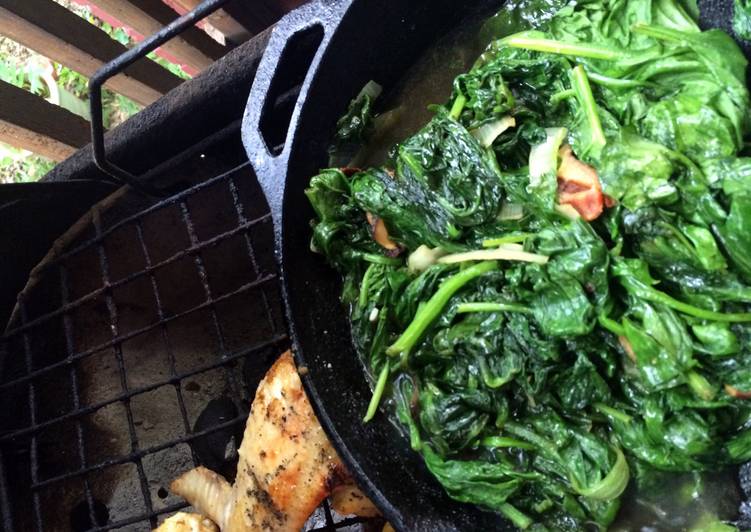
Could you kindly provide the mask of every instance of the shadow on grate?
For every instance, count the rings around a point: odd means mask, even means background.
[[[235,139],[185,164],[189,188],[167,199],[155,202],[122,190],[99,204],[59,241],[23,290],[1,343],[0,403],[13,406],[0,413],[0,515],[7,530],[148,530],[186,504],[166,491],[171,479],[200,463],[231,477],[235,471],[237,447],[256,385],[275,358],[287,345],[273,262],[271,221],[263,196]],[[309,530],[361,529],[360,520],[337,517],[324,504],[309,521]],[[213,161],[214,178],[201,181],[208,168],[203,159]]]

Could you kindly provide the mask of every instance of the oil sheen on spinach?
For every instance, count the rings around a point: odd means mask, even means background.
[[[307,194],[315,210],[312,246],[345,276],[343,300],[350,307],[354,337],[373,374],[374,396],[365,420],[372,418],[389,397],[411,443],[451,497],[505,514],[518,528],[534,530],[578,530],[614,527],[624,497],[637,487],[645,493],[675,481],[675,500],[689,499],[706,476],[751,459],[751,159],[744,155],[749,123],[745,59],[730,37],[718,30],[699,31],[695,6],[678,0],[588,0],[576,3],[557,0],[523,0],[511,3],[482,27],[480,38],[489,45],[470,70],[456,78],[449,101],[432,107],[433,118],[417,133],[395,146],[382,167],[324,170],[311,180]],[[378,125],[371,97],[361,95],[340,122],[335,147],[363,141]],[[583,200],[560,206],[566,193],[580,193],[561,174],[567,150],[596,171],[598,186]],[[698,530],[736,530],[697,504],[690,521],[672,520],[669,525]],[[379,223],[388,235],[388,247],[375,236]],[[603,201],[594,212],[588,201]]]

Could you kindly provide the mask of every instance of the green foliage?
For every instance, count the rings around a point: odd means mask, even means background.
[[[51,170],[55,165],[54,161],[28,153],[28,152],[0,143],[0,181],[8,183],[19,183],[38,180]]]
[[[318,217],[313,223],[313,246],[345,275],[344,301],[350,304],[354,335],[360,351],[379,382],[367,419],[384,396],[391,395],[411,444],[452,497],[500,512],[521,528],[580,531],[592,523],[605,530],[615,518],[632,471],[713,471],[751,458],[751,404],[732,391],[751,392],[751,162],[739,156],[749,130],[749,96],[745,84],[745,59],[727,34],[697,29],[694,4],[669,0],[590,0],[573,5],[549,0],[523,0],[506,7],[483,27],[483,36],[494,39],[470,71],[456,78],[451,96],[424,128],[395,147],[385,166],[347,174],[332,168],[313,178],[307,193]],[[617,204],[593,222],[563,217],[557,204],[557,154],[562,135],[578,156],[596,169],[603,189]],[[437,262],[418,271],[407,268],[406,256],[423,245],[447,253],[475,251],[487,247],[459,264]],[[339,128],[360,142],[373,102],[354,102]],[[383,250],[373,239],[365,212],[379,216],[404,253]],[[475,139],[479,128],[493,127],[511,117],[515,126]]]
[[[44,69],[42,63],[33,60],[25,61],[22,65],[18,65],[9,58],[0,57],[0,80],[28,91],[43,97],[49,97],[49,90],[43,79]]]

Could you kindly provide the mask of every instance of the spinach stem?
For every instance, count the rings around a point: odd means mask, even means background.
[[[579,65],[572,69],[572,80],[575,92],[585,114],[591,130],[592,139],[592,143],[601,148],[606,144],[606,140],[597,111],[597,105],[594,99],[587,75],[582,65]]]
[[[626,58],[629,55],[615,49],[586,43],[575,43],[559,41],[551,39],[529,37],[523,34],[515,34],[501,40],[502,43],[514,48],[520,48],[537,51],[579,57],[584,57],[596,59],[615,60]]]
[[[387,359],[380,373],[372,396],[365,416],[362,421],[368,423],[376,414],[378,406],[383,395],[388,378],[390,369],[388,360]]]
[[[605,477],[587,486],[581,486],[574,475],[571,475],[571,479],[572,486],[576,492],[587,498],[599,501],[607,501],[615,499],[619,497],[627,487],[630,477],[630,472],[628,464],[620,448],[615,446],[616,460],[612,467],[608,472]]]
[[[417,342],[425,331],[441,312],[451,297],[466,284],[473,279],[499,267],[496,261],[484,261],[469,267],[444,280],[438,289],[424,305],[420,307],[412,321],[396,342],[386,350],[387,355],[394,356],[403,353],[408,353]]]
[[[653,83],[635,80],[615,78],[598,74],[594,72],[589,72],[588,75],[589,79],[599,85],[611,88],[629,88],[654,85]]]
[[[370,284],[370,278],[372,270],[376,264],[371,263],[366,270],[361,281],[360,286],[360,290],[358,302],[358,306],[363,309],[366,305],[368,300],[368,292]]]
[[[497,176],[502,176],[503,174],[502,170],[498,162],[497,157],[491,145],[485,149],[487,159]]]
[[[625,336],[625,331],[624,327],[614,320],[613,320],[602,314],[598,315],[598,323],[604,328],[609,331],[618,336]]]
[[[532,313],[531,309],[522,305],[510,303],[482,302],[472,302],[468,303],[462,303],[457,306],[457,313],[492,312],[518,312],[528,314]]]
[[[402,264],[402,259],[389,257],[384,256],[373,253],[363,253],[359,256],[367,262],[374,264],[386,265],[393,266],[397,266]]]
[[[485,447],[496,448],[507,448],[511,447],[519,449],[530,450],[536,449],[534,445],[524,441],[512,438],[500,436],[489,436],[481,439],[481,445]]]
[[[692,370],[687,373],[687,382],[693,393],[705,401],[711,401],[716,395],[717,391],[702,374]]]
[[[702,319],[713,321],[728,322],[751,322],[751,313],[724,313],[707,310],[686,303],[676,299],[663,292],[653,288],[636,279],[628,277],[622,277],[621,282],[627,290],[632,291],[639,297],[655,303],[661,303],[682,313]]]
[[[528,237],[533,236],[533,233],[517,233],[495,238],[487,239],[483,240],[482,245],[484,248],[488,248],[497,247],[502,244],[509,243],[518,243],[522,242],[528,238]]]
[[[547,457],[553,460],[560,461],[560,457],[554,443],[543,437],[538,435],[537,433],[521,424],[511,421],[507,421],[504,425],[503,430],[523,439],[534,445],[538,452]]]
[[[499,509],[503,515],[509,519],[516,527],[523,530],[528,528],[533,524],[533,520],[509,503],[504,503],[500,505]]]
[[[462,112],[467,100],[465,96],[460,93],[455,100],[450,111],[450,116],[455,119],[458,119]]]
[[[563,100],[575,96],[576,92],[572,89],[566,89],[552,95],[550,103],[554,105]]]
[[[629,423],[632,421],[632,417],[625,413],[619,410],[598,402],[593,404],[593,407],[599,412],[605,415],[616,419],[624,423]]]
[[[403,146],[400,146],[398,153],[400,158],[409,168],[413,172],[417,175],[421,175],[422,171],[420,163],[416,159],[413,155],[408,152]]]
[[[684,40],[684,36],[682,32],[664,27],[650,25],[645,23],[637,23],[632,26],[632,32],[648,36],[658,40],[664,40],[674,42],[678,42]]]

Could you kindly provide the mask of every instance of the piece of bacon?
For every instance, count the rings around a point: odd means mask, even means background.
[[[740,390],[729,384],[725,384],[724,388],[727,394],[734,398],[739,399],[751,399],[751,391],[744,391]]]
[[[381,218],[366,211],[366,217],[368,222],[371,227],[371,234],[374,240],[386,250],[388,256],[394,257],[399,255],[403,249],[396,243],[391,240],[384,222]],[[340,170],[345,176],[349,177],[363,170],[357,167],[341,167]],[[393,178],[394,175],[393,171],[387,170]]]
[[[570,204],[586,221],[591,221],[597,218],[603,211],[604,198],[596,169],[577,159],[569,145],[563,145],[559,151],[561,162],[557,172],[558,182],[558,201],[560,205]]]
[[[619,336],[618,339],[621,346],[624,350],[626,354],[633,363],[637,363],[636,355],[628,339],[624,336]]]
[[[368,222],[371,227],[371,234],[373,238],[380,246],[384,248],[389,256],[398,256],[403,249],[389,237],[388,231],[383,220],[379,217],[368,212],[366,212],[366,217]]]
[[[340,170],[345,176],[350,177],[355,174],[362,171],[362,169],[358,167],[339,167]]]

